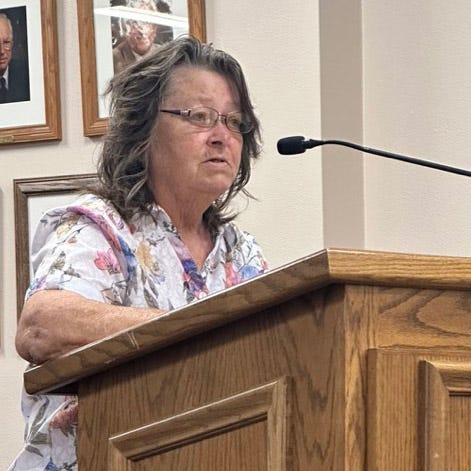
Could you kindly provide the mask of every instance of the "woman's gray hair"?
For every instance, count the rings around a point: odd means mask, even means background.
[[[112,79],[106,92],[111,95],[109,129],[104,139],[103,147],[98,166],[99,183],[94,192],[111,201],[127,222],[137,212],[146,212],[155,201],[150,188],[151,133],[158,118],[160,105],[167,92],[172,75],[176,68],[182,66],[189,66],[217,72],[233,83],[239,96],[241,110],[253,124],[253,130],[243,136],[242,156],[239,171],[229,190],[210,206],[204,214],[204,220],[208,227],[212,230],[233,219],[236,215],[227,213],[228,205],[235,195],[241,192],[250,196],[244,188],[249,181],[251,170],[251,160],[259,157],[261,144],[259,122],[254,113],[247,86],[240,64],[230,55],[192,37],[180,37],[161,46],[156,53],[135,63]]]

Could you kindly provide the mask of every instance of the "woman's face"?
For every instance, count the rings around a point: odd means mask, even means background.
[[[221,119],[211,128],[199,127],[181,116],[161,112],[154,128],[151,149],[151,178],[153,194],[157,202],[165,208],[167,200],[184,204],[195,204],[205,209],[229,188],[237,175],[240,165],[243,140],[242,135],[229,130]],[[220,74],[200,68],[185,66],[176,69],[170,80],[168,92],[161,105],[161,109],[181,110],[204,106],[213,108],[222,114],[240,110],[239,97],[233,84]]]

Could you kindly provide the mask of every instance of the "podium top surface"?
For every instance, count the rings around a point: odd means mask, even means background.
[[[42,393],[59,390],[86,377],[198,334],[207,331],[296,297],[331,284],[356,284],[427,289],[471,290],[471,258],[449,257],[334,249],[326,249],[268,272],[263,275],[180,308],[121,332],[74,350],[58,358],[28,369],[24,374],[25,388],[30,393]]]

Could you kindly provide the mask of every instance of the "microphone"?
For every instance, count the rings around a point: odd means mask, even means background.
[[[306,139],[302,136],[291,136],[279,140],[277,144],[278,152],[283,155],[290,155],[304,153],[308,149],[323,145],[338,145],[347,147],[367,153],[393,159],[407,162],[435,169],[466,176],[471,176],[471,171],[432,162],[385,151],[362,146],[349,142],[338,140],[320,140]]]

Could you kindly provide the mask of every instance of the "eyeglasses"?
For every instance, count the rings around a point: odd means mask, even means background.
[[[161,109],[160,111],[163,112],[181,116],[193,124],[200,127],[207,128],[215,127],[220,117],[229,130],[235,132],[242,134],[249,133],[253,128],[253,124],[243,112],[236,111],[225,114],[221,114],[215,109],[208,107],[197,107],[192,109],[178,110]]]
[[[13,41],[11,40],[0,40],[0,48],[2,48],[5,50],[9,51],[12,49],[13,45]]]

